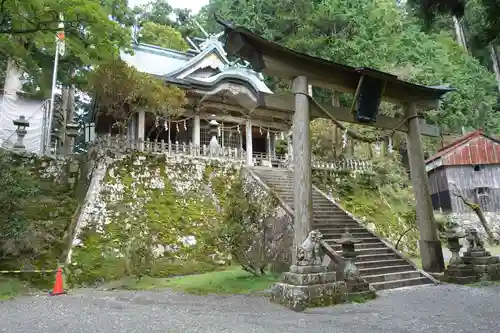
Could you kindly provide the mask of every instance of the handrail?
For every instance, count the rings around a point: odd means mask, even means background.
[[[430,274],[416,266],[411,259],[410,259],[404,254],[393,246],[391,242],[380,234],[375,231],[370,230],[365,227],[357,218],[348,211],[339,203],[315,186],[313,185],[313,189],[315,190],[333,204],[340,209],[361,226],[365,228],[367,232],[380,239],[381,242],[391,250],[399,257],[404,260],[417,271],[423,275],[428,278],[436,284],[439,284],[440,282]]]
[[[345,262],[342,256],[339,254],[323,240],[320,240],[320,245],[322,249],[335,265],[337,281],[344,280],[344,268]]]
[[[253,179],[265,190],[269,193],[275,198],[277,199],[281,207],[289,214],[293,217],[294,215],[293,210],[283,201],[279,195],[260,179],[256,173],[248,167],[245,167],[246,172],[248,172]]]

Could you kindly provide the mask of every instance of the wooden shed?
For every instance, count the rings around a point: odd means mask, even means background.
[[[469,213],[470,209],[457,197],[452,194],[456,190],[470,200],[480,204],[485,212],[500,212],[500,140],[487,135],[480,131],[475,131],[457,139],[441,149],[434,155],[426,160],[426,169],[428,174],[433,207],[436,211],[441,209],[447,213]]]

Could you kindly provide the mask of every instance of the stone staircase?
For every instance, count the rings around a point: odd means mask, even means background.
[[[335,243],[334,239],[340,239],[347,226],[352,235],[362,241],[355,246],[358,253],[356,264],[363,278],[373,287],[377,290],[389,289],[435,283],[429,277],[423,274],[405,259],[327,198],[317,190],[313,189],[313,227],[321,232],[325,241],[337,252],[341,252],[341,245]],[[284,169],[253,167],[252,171],[268,186],[275,191],[286,204],[293,210],[293,175],[291,171]]]

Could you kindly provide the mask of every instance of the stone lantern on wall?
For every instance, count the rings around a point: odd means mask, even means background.
[[[215,156],[218,154],[220,147],[218,140],[219,130],[219,124],[215,119],[211,119],[209,123],[209,133],[211,137],[211,139],[209,143],[209,148],[210,154],[211,156]],[[213,118],[216,115],[212,115]]]
[[[79,133],[78,129],[79,125],[75,123],[68,123],[66,126],[66,134],[69,139],[69,144],[67,148],[67,154],[71,154],[73,152],[74,146],[74,142]]]
[[[29,123],[23,115],[20,115],[18,119],[14,120],[13,119],[13,124],[17,127],[16,131],[15,131],[17,135],[17,140],[13,147],[15,151],[24,151],[26,147],[25,146],[23,141],[25,136],[27,133],[26,127],[27,128],[29,127]]]

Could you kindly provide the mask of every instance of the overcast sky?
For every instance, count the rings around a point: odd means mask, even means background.
[[[193,13],[197,13],[201,8],[203,6],[207,4],[209,0],[168,0],[168,2],[172,7],[177,8],[186,8],[191,9]],[[138,5],[143,5],[148,3],[152,1],[150,0],[129,0],[129,5],[130,7],[134,7]]]

